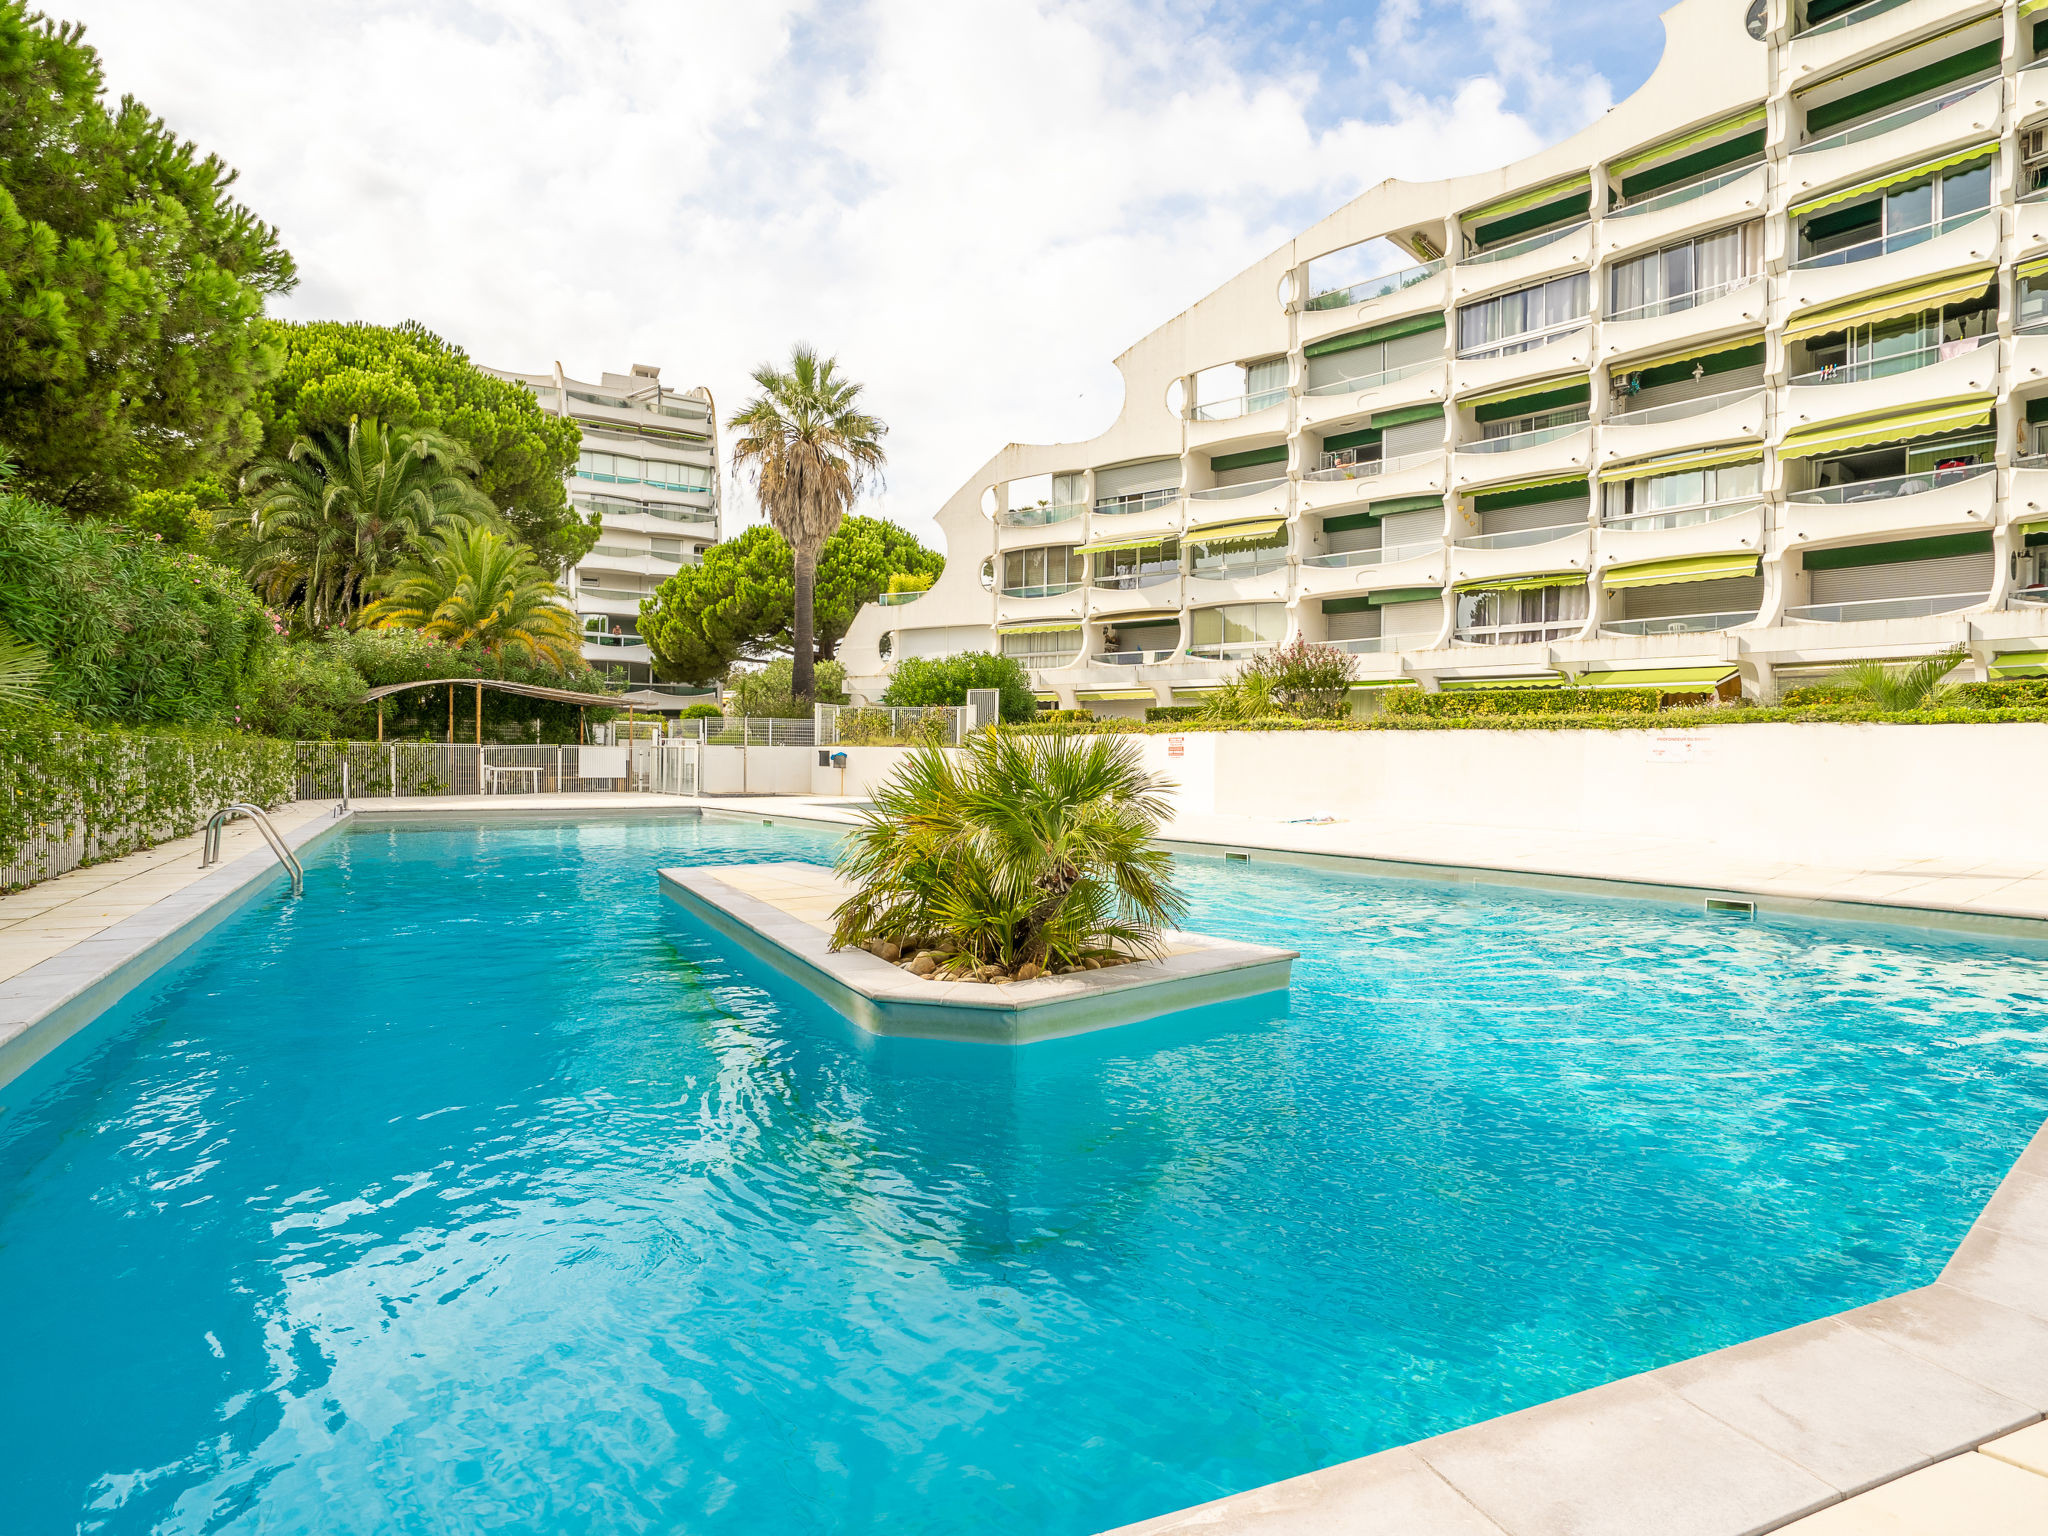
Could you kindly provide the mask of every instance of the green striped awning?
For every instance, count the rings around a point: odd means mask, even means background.
[[[1989,398],[1942,403],[1855,423],[1830,423],[1793,432],[1777,447],[1780,459],[1815,457],[1989,424],[1995,406]]]
[[[1558,688],[1568,685],[1569,679],[1559,673],[1539,676],[1520,676],[1441,679],[1439,686],[1441,690],[1449,692],[1476,690]]]
[[[2048,651],[2004,652],[1993,659],[1989,672],[1993,680],[2025,676],[2039,676],[2048,673]],[[2048,7],[2048,0],[2041,0],[2042,7]]]
[[[1197,526],[1188,530],[1185,538],[1194,541],[1207,541],[1254,538],[1269,535],[1285,525],[1285,518],[1268,517],[1249,519],[1239,519]]]
[[[1494,498],[1570,484],[1584,485],[1588,480],[1585,471],[1575,473],[1552,475],[1488,486],[1469,492],[1476,497]]]
[[[1566,197],[1581,190],[1590,191],[1591,177],[1589,172],[1581,172],[1574,175],[1473,208],[1460,215],[1461,221],[1469,225],[1489,222]]]
[[[1615,465],[1602,469],[1599,475],[1600,483],[1607,484],[1666,474],[1674,474],[1747,462],[1762,462],[1762,448],[1755,444],[1704,449]]]
[[[1740,674],[1735,666],[1724,663],[1698,667],[1650,668],[1634,670],[1590,670],[1577,676],[1577,686],[1585,688],[1656,688],[1675,691],[1710,691]]]
[[[1476,409],[1549,392],[1568,385],[1579,385],[1591,389],[1584,372],[1580,370],[1552,376],[1459,398],[1457,404],[1460,409]]]
[[[1370,426],[1377,430],[1429,420],[1441,420],[1444,413],[1444,406],[1439,402],[1394,409],[1376,413],[1371,417]]]
[[[1981,295],[1996,278],[1996,267],[1981,266],[1922,281],[1903,287],[1832,304],[1788,317],[1783,333],[1787,342],[1851,326],[1891,319]]]
[[[1610,376],[1649,372],[1678,363],[1690,362],[1753,346],[1761,345],[1765,339],[1763,333],[1759,332],[1714,341],[1694,343],[1681,350],[1657,354],[1644,360],[1617,363],[1610,366]]]
[[[1439,310],[1384,323],[1312,342],[1303,348],[1305,356],[1314,357],[1332,354],[1445,327],[1445,315]]]
[[[1391,588],[1372,591],[1368,595],[1371,605],[1375,607],[1394,606],[1441,599],[1442,589],[1438,586],[1419,586]]]
[[[1610,179],[1616,180],[1657,161],[1673,158],[1723,137],[1759,127],[1765,123],[1767,112],[1766,106],[1759,105],[1610,162],[1608,168]]]
[[[1760,557],[1754,553],[1686,557],[1608,567],[1604,580],[1605,588],[1609,591],[1716,580],[1756,575],[1760,565]]]
[[[1078,631],[1081,627],[1080,620],[1047,622],[1019,625],[998,625],[997,634],[1002,635],[1067,631]]]
[[[2048,0],[2021,0],[2018,10],[2018,15],[2023,18],[2037,13],[2048,8]]]
[[[1150,700],[1156,702],[1156,692],[1150,689],[1121,689],[1117,690],[1077,690],[1076,698],[1083,702],[1101,702]]]
[[[2023,280],[2034,278],[2048,272],[2048,253],[2019,263],[2016,268],[2016,276]],[[2042,0],[2043,6],[2048,6],[2048,0]]]
[[[1586,571],[1570,571],[1457,583],[1456,590],[1460,593],[1495,591],[1520,591],[1577,585],[1586,581]]]
[[[1994,142],[1981,144],[1935,159],[1891,172],[1882,177],[1824,194],[1789,208],[1790,217],[1797,218],[1927,176],[1951,169],[1994,154],[1999,146]]]
[[[1170,539],[1180,538],[1178,531],[1168,531],[1101,541],[1079,546],[1073,553],[1088,555],[1160,545]]]

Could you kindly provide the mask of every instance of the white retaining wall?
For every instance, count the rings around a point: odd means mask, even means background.
[[[812,767],[810,781],[805,792],[822,796],[866,797],[872,794],[873,788],[891,775],[902,760],[913,754],[913,748],[873,746],[840,746],[821,750],[844,753],[848,760],[845,771],[830,767]],[[811,761],[815,765],[818,753],[812,752]]]
[[[808,746],[706,746],[701,749],[699,794],[713,796],[752,794],[801,795],[812,793],[812,774],[817,750]]]

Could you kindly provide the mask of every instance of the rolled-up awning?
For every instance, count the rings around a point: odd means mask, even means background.
[[[1853,326],[1895,318],[1982,295],[1996,277],[1995,267],[1981,266],[1921,281],[1911,285],[1829,305],[1789,317],[1783,333],[1787,342]]]
[[[1456,590],[1460,593],[1531,590],[1576,585],[1586,581],[1585,571],[1570,571],[1457,583]]]
[[[1192,542],[1245,539],[1268,536],[1285,525],[1285,518],[1269,517],[1265,518],[1240,519],[1193,527],[1183,537]]]
[[[1751,444],[1711,448],[1612,465],[1601,470],[1598,478],[1603,484],[1751,462],[1762,462],[1761,445]]]
[[[1990,156],[1996,153],[1999,145],[1994,140],[1932,160],[1893,171],[1879,178],[1827,193],[1794,205],[1788,211],[1794,219],[1816,212]]]
[[[1577,685],[1586,688],[1657,688],[1668,691],[1710,691],[1738,675],[1738,669],[1729,663],[1709,666],[1628,670],[1590,670],[1578,676]]]
[[[1066,631],[1078,631],[1081,627],[1081,620],[1075,619],[1055,622],[1047,622],[1019,625],[999,625],[996,632],[1000,635],[1004,635]]]
[[[1604,586],[1608,591],[1754,576],[1760,568],[1760,556],[1753,552],[1676,558],[1609,567],[1604,576]]]
[[[1994,406],[1990,398],[1935,404],[1860,422],[1825,424],[1790,433],[1777,448],[1779,459],[1809,458],[1986,425],[1991,421]]]

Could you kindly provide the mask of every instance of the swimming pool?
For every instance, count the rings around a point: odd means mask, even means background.
[[[831,856],[824,834],[731,823],[645,820],[362,828],[321,846],[298,904],[273,893],[239,914],[0,1099],[1,1531],[1091,1532],[1477,1420],[1929,1281],[2048,1108],[2048,962],[2005,946],[1868,926],[1716,920],[1676,907],[1185,860],[1196,929],[1301,948],[1290,1013],[1242,1007],[1017,1050],[867,1038],[714,939],[656,891],[659,865]]]

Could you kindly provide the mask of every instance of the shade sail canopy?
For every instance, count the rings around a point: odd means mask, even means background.
[[[1456,583],[1456,589],[1460,594],[1493,591],[1518,591],[1577,585],[1586,580],[1585,571],[1569,571]]]
[[[1988,399],[1949,402],[1853,423],[1832,423],[1791,433],[1778,447],[1779,458],[1811,458],[1987,425],[1992,418],[1993,402]]]
[[[1994,141],[1891,172],[1881,177],[1821,195],[1790,207],[1790,217],[1797,218],[1867,196],[1988,157],[1997,151],[1998,144]]]
[[[464,677],[435,679],[386,685],[371,689],[362,696],[361,702],[368,703],[408,690],[452,686],[483,689],[553,702],[595,707],[614,708],[623,707],[620,696],[600,693],[596,694],[490,679]]]
[[[1610,590],[1681,584],[1756,575],[1760,566],[1760,558],[1755,552],[1678,558],[1610,567],[1604,578],[1604,586]]]
[[[1505,197],[1466,211],[1461,216],[1461,221],[1468,225],[1487,223],[1570,196],[1580,191],[1590,191],[1591,177],[1588,171]]]
[[[1610,177],[1617,180],[1658,161],[1674,158],[1721,138],[1761,126],[1765,122],[1767,108],[1758,106],[1700,127],[1642,150],[1609,162],[1608,167]]]
[[[1189,530],[1186,536],[1189,540],[1199,542],[1242,539],[1268,536],[1285,525],[1285,518],[1270,517],[1266,518],[1242,519],[1197,526]]]
[[[1788,342],[1860,324],[1874,323],[1981,296],[1996,278],[1995,268],[1982,265],[1902,287],[1822,307],[1788,319],[1783,335]]]
[[[1599,480],[1604,484],[1668,474],[1675,474],[1762,460],[1762,447],[1752,444],[1710,448],[1607,466],[1600,471]]]
[[[997,634],[1002,635],[1078,631],[1081,627],[1081,620],[1072,620],[1016,625],[1006,625],[998,626]]]
[[[1681,691],[1706,691],[1714,689],[1738,675],[1738,669],[1728,663],[1708,666],[1627,670],[1592,670],[1578,676],[1577,685],[1586,688],[1656,688]]]

